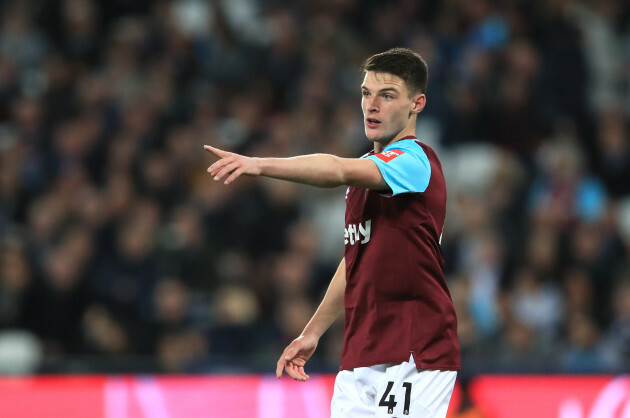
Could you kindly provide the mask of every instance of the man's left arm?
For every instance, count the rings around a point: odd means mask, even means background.
[[[328,188],[344,185],[377,190],[383,190],[389,188],[376,164],[368,159],[350,158],[343,158],[328,154],[313,154],[287,158],[264,158],[248,157],[206,145],[204,148],[219,159],[207,169],[216,182],[227,176],[224,183],[229,184],[242,175],[262,176],[315,186]]]

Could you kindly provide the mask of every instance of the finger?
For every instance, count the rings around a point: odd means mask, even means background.
[[[227,175],[232,172],[236,169],[238,168],[238,162],[233,162],[226,165],[219,170],[214,176],[214,181],[218,181],[226,175]]]
[[[305,381],[308,379],[308,375],[305,373],[304,368],[303,366],[295,365],[295,369],[297,374],[299,375],[301,380],[304,381]]]
[[[299,373],[295,365],[294,364],[290,362],[286,364],[285,369],[288,375],[295,380],[302,380],[302,376]]]
[[[283,370],[285,366],[285,364],[283,360],[281,359],[277,362],[276,375],[279,380],[282,376]]]
[[[212,175],[216,174],[219,170],[227,165],[235,162],[239,160],[233,155],[229,155],[220,159],[214,163],[208,168],[208,173],[209,171]]]
[[[291,362],[286,362],[285,365],[285,371],[291,378],[296,379],[297,377],[297,375],[295,371],[294,366]]]
[[[298,357],[296,357],[291,360],[296,366],[302,366],[302,367],[306,364],[306,360],[302,358]]]
[[[219,170],[227,164],[231,162],[231,160],[227,158],[222,158],[214,163],[210,166],[208,167],[207,172],[214,176],[218,170]]]
[[[208,151],[214,155],[220,158],[222,158],[230,154],[229,152],[213,147],[209,145],[204,145],[204,149]]]
[[[290,365],[292,376],[295,380],[301,381],[305,381],[309,378],[308,377],[304,372],[304,371],[303,367],[299,366],[294,363],[289,363]]]
[[[237,169],[226,179],[225,184],[229,184],[238,178],[244,171],[245,170],[241,167]]]
[[[279,379],[282,375],[283,371],[287,365],[287,354],[291,349],[287,346],[277,362],[276,375]]]
[[[310,377],[305,371],[303,366],[298,366],[298,370],[299,374],[303,377],[304,381],[308,380]]]

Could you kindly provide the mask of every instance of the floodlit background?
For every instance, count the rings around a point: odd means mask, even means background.
[[[242,374],[271,373],[285,345],[297,336],[315,309],[343,253],[344,189],[320,190],[273,180],[244,178],[227,187],[214,183],[204,170],[214,159],[201,148],[206,143],[255,156],[288,156],[317,152],[357,158],[371,148],[364,136],[360,106],[361,61],[368,56],[394,46],[409,46],[424,56],[429,65],[428,105],[418,121],[417,136],[437,150],[447,175],[449,204],[442,244],[448,282],[457,311],[463,363],[460,382],[480,383],[487,373],[593,373],[615,375],[630,370],[630,3],[622,0],[469,0],[327,1],[305,0],[4,0],[0,4],[0,374]],[[339,322],[323,337],[309,370],[325,375],[338,370],[343,330]]]

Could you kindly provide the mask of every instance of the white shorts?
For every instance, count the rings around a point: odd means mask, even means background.
[[[364,418],[371,417],[404,418],[408,417],[437,418],[445,418],[455,383],[457,372],[453,371],[425,370],[418,370],[412,356],[409,362],[386,364],[340,371],[335,381],[334,392],[331,404],[331,418]]]

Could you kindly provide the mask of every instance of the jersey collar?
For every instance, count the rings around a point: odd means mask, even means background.
[[[406,140],[408,139],[417,140],[417,137],[414,135],[408,135],[410,136],[406,136],[388,145],[389,146],[390,146],[400,141]],[[368,154],[368,155],[372,155],[376,154],[373,149]],[[385,148],[387,148],[386,146]]]

